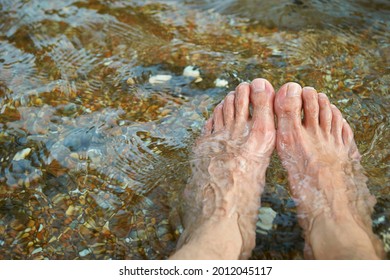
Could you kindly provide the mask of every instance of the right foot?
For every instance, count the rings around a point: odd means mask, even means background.
[[[366,178],[363,174],[363,170],[359,162],[360,156],[353,138],[352,130],[339,111],[335,106],[331,105],[326,95],[322,93],[317,93],[315,89],[308,87],[303,88],[295,83],[286,83],[276,95],[274,107],[277,117],[277,135],[276,146],[283,165],[287,169],[291,193],[297,205],[298,219],[304,231],[306,258],[327,259],[353,258],[376,259],[383,257],[383,248],[380,241],[372,232],[371,219],[375,198],[371,196],[366,185]],[[303,121],[301,116],[303,110]]]

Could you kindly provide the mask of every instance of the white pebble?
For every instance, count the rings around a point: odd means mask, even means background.
[[[223,79],[217,78],[214,82],[215,86],[218,87],[224,87],[228,86],[228,81]]]
[[[0,246],[3,246],[5,242],[4,240],[0,240]]]
[[[18,161],[24,159],[30,154],[31,150],[30,148],[25,148],[27,149],[22,149],[24,150],[17,152],[19,153],[16,153],[13,159],[14,161]]]
[[[351,100],[349,99],[345,98],[347,99],[340,99],[336,102],[346,104]]]
[[[183,72],[183,76],[195,78],[199,78],[200,76],[200,71],[196,68],[193,66],[189,66],[185,67],[185,68]]]
[[[201,77],[197,77],[199,78],[196,78],[194,82],[197,83],[201,82],[203,79]]]
[[[376,220],[375,220],[372,222],[376,225],[381,224],[385,222],[385,218],[386,217],[382,216],[380,217]]]
[[[272,55],[275,56],[283,56],[283,51],[277,49],[273,49],[272,51]]]
[[[33,255],[37,253],[42,252],[43,249],[40,247],[38,248],[37,248],[34,250],[33,250],[31,254]]]
[[[110,230],[109,225],[109,221],[107,221],[103,227],[103,229],[107,230],[108,232]]]
[[[84,249],[84,250],[79,252],[79,255],[82,257],[84,257],[90,254],[92,252],[88,249]]]
[[[275,218],[277,214],[272,208],[266,207],[261,207],[259,210],[259,214],[258,216],[259,220],[256,224],[259,228],[258,232],[265,233],[264,231],[268,231],[272,229],[273,221]]]
[[[151,76],[149,79],[149,83],[154,84],[159,84],[164,83],[170,80],[171,80],[172,76],[170,75],[154,75],[156,76]]]

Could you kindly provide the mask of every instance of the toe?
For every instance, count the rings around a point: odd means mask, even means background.
[[[223,115],[224,123],[226,127],[230,127],[233,125],[234,119],[235,111],[234,107],[235,93],[232,91],[225,97],[223,107]]]
[[[349,146],[352,143],[353,139],[353,132],[351,128],[345,119],[343,119],[342,136],[343,142],[345,146]]]
[[[253,108],[253,115],[252,119],[253,123],[251,129],[263,131],[271,130],[275,131],[274,116],[273,110],[274,98],[274,90],[271,84],[267,80],[263,79],[255,79],[251,84],[251,91],[250,98]]]
[[[342,137],[343,119],[342,115],[338,108],[334,105],[332,103],[331,107],[332,113],[332,125],[331,132],[336,141],[336,143],[341,144],[343,143]]]
[[[304,87],[302,90],[302,96],[304,112],[304,124],[307,129],[316,130],[319,126],[319,113],[318,94],[316,90],[314,88],[310,87]]]
[[[247,83],[242,83],[236,88],[235,99],[235,118],[238,124],[246,123],[248,119],[249,115],[249,105],[250,85]]]
[[[223,100],[219,105],[218,104],[214,110],[213,117],[213,129],[216,133],[217,132],[223,129],[224,127],[223,110]]]
[[[274,142],[275,128],[273,107],[275,94],[272,86],[267,80],[263,79],[256,79],[252,81],[251,86],[250,100],[253,107],[252,126],[250,134],[247,142],[257,142],[261,141],[268,142],[265,138],[269,135],[270,140]]]
[[[327,96],[323,93],[319,93],[318,97],[319,101],[319,114],[320,126],[325,136],[329,135],[331,130],[332,118],[332,111],[331,109],[329,100]]]
[[[342,134],[343,142],[348,152],[349,157],[352,159],[356,160],[360,160],[361,158],[361,156],[358,150],[357,146],[355,142],[353,133],[352,129],[348,123],[344,118],[343,121]]]
[[[290,82],[282,86],[278,92],[275,97],[274,107],[277,118],[278,131],[286,132],[290,131],[294,128],[300,127],[302,122],[301,118],[302,104],[302,100],[301,95],[302,89],[299,84]]]

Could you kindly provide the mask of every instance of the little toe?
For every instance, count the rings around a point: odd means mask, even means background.
[[[285,132],[283,133],[290,131],[295,128],[301,127],[302,121],[301,117],[302,107],[302,100],[301,96],[302,90],[301,86],[297,83],[289,82],[281,87],[275,97],[274,107],[277,118],[278,131]]]
[[[327,96],[323,93],[319,93],[318,95],[319,103],[319,116],[320,126],[325,136],[327,136],[330,134],[332,121],[332,112],[329,100]]]
[[[331,132],[333,136],[336,141],[336,143],[341,144],[343,143],[342,137],[343,119],[342,115],[338,108],[335,105],[331,104],[332,116],[332,125]]]
[[[307,129],[313,130],[317,130],[319,127],[319,110],[318,95],[317,91],[313,88],[311,87],[304,87],[302,90],[302,96],[304,112],[304,124]]]
[[[224,103],[223,101],[215,107],[213,115],[213,128],[214,132],[217,132],[223,129],[224,127],[223,110],[223,103]]]
[[[247,121],[249,116],[249,105],[250,85],[247,83],[242,83],[236,88],[235,99],[235,118],[238,125],[242,124],[246,124]]]
[[[343,119],[343,123],[342,134],[343,142],[348,152],[349,157],[354,160],[360,160],[361,158],[361,156],[358,150],[357,146],[355,142],[353,133],[352,129],[348,123],[345,119]]]
[[[351,144],[353,140],[353,132],[347,121],[344,118],[343,121],[342,134],[343,144],[347,146]]]
[[[225,97],[223,107],[223,114],[224,124],[226,127],[230,127],[233,125],[234,121],[235,110],[234,106],[235,98],[235,93],[236,92],[232,91]]]

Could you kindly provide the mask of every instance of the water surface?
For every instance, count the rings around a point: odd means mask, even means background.
[[[239,1],[179,0],[173,1],[0,0],[0,259],[164,259],[172,252],[182,229],[179,210],[180,194],[190,173],[188,164],[192,143],[215,105],[240,82],[262,77],[269,79],[276,89],[289,80],[312,86],[326,93],[341,110],[353,128],[369,181],[369,188],[378,201],[373,218],[375,231],[385,243],[388,257],[390,252],[389,119],[390,46],[389,35],[390,4],[386,1],[337,1],[317,0]],[[272,208],[277,214],[269,231],[259,231],[253,259],[302,259],[303,240],[296,218],[294,205],[287,191],[286,174],[275,156],[268,171],[266,192],[262,199],[264,207]],[[190,64],[200,69],[201,80],[183,76],[183,69]],[[151,77],[168,74],[171,80],[155,84]],[[214,82],[218,78],[229,82],[226,87],[217,87]]]

